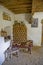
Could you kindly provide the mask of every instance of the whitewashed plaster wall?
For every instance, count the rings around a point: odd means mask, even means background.
[[[3,6],[1,4],[0,7],[0,32],[3,27],[3,30],[6,26],[10,26],[11,28],[11,37],[12,35],[12,26],[14,22],[14,13],[13,13],[9,10]],[[3,12],[4,12],[8,13],[11,18],[11,21],[5,20],[3,20]],[[9,30],[8,32],[10,32]]]
[[[33,18],[38,18],[38,27],[36,28],[32,28],[31,26],[31,39],[33,40],[34,44],[34,45],[38,45],[41,46],[41,42],[42,32],[42,26],[41,21],[43,18],[43,12],[36,12],[33,16]]]
[[[14,14],[10,11],[4,7],[0,5],[0,31],[3,27],[3,30],[6,26],[10,26],[11,28],[11,37],[12,35],[12,26],[14,22],[14,20],[17,20],[18,22],[23,21],[24,25],[25,24],[27,28],[27,40],[32,39],[33,40],[33,44],[36,45],[41,46],[41,40],[42,30],[42,26],[41,21],[43,18],[43,12],[38,12],[33,15],[33,18],[38,18],[38,27],[37,28],[33,28],[32,29],[31,24],[29,24],[27,20],[25,18],[25,13],[23,14]],[[8,13],[11,17],[11,21],[9,21],[3,20],[3,12],[4,12]]]
[[[34,28],[36,27],[32,28],[31,25],[32,24],[29,24],[27,20],[25,18],[25,13],[23,14],[16,14],[15,16],[15,20],[19,21],[17,22],[24,21],[22,22],[26,25],[27,29],[27,40],[31,39],[32,41],[33,39],[33,44],[36,46],[41,46],[41,40],[42,30],[42,26],[41,21],[43,18],[43,12],[38,12],[34,14],[33,17],[34,18],[38,18],[38,27]]]

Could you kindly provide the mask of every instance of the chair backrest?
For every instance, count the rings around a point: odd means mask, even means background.
[[[12,43],[13,41],[11,39],[9,49],[12,49]]]

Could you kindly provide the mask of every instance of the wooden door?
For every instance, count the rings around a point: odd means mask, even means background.
[[[27,39],[27,29],[25,25],[23,24],[25,23],[17,23],[13,25],[13,40],[18,43],[19,42],[25,42]]]
[[[42,25],[42,37],[41,46],[43,46],[43,20],[41,21]]]

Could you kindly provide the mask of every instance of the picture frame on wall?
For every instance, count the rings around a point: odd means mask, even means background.
[[[31,27],[38,27],[38,18],[34,18],[32,21]]]
[[[11,21],[11,18],[9,14],[5,12],[3,12],[3,20],[6,20]]]

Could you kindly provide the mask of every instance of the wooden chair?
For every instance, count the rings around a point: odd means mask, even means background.
[[[5,52],[5,59],[8,58],[8,59],[13,57],[11,56],[14,54],[18,55],[19,51],[19,49],[17,47],[13,48],[12,45],[12,41],[13,43],[12,39],[11,42],[10,46]]]

